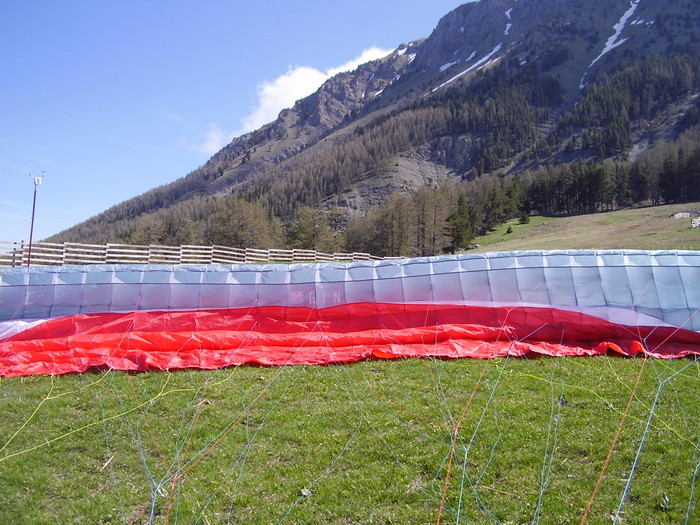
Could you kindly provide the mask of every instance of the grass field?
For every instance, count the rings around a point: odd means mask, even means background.
[[[646,207],[580,216],[562,217],[549,217],[533,216],[528,224],[519,224],[517,220],[501,226],[494,232],[476,239],[475,242],[481,246],[473,252],[524,250],[523,249],[651,249],[659,250],[668,249],[681,249],[700,250],[700,228],[691,228],[689,218],[677,219],[670,217],[677,212],[688,211],[700,212],[700,203],[691,203],[652,207]],[[512,231],[507,234],[509,226]]]
[[[619,523],[700,523],[698,476],[700,472],[700,359],[650,360],[601,356],[594,358],[506,358],[483,361],[417,359],[363,362],[344,366],[244,367],[219,370],[141,373],[106,372],[52,377],[0,378],[0,524],[328,523],[332,524],[505,523],[608,523],[617,516]],[[614,213],[563,219],[534,219],[527,225],[513,224],[513,233],[496,232],[480,240],[483,249],[618,247],[651,248],[700,248],[700,231],[689,229],[687,220],[665,220],[673,208],[630,210],[625,217]],[[662,231],[646,230],[648,224],[663,225]]]
[[[603,523],[622,506],[623,523],[697,523],[700,516],[696,502],[700,429],[699,362],[685,359],[668,362],[602,357],[596,358],[380,361],[328,367],[239,368],[210,372],[196,371],[132,374],[112,372],[66,376],[1,379],[3,414],[0,463],[0,523],[437,523],[579,523],[590,501],[589,523]],[[612,454],[595,497],[596,484],[610,450]]]

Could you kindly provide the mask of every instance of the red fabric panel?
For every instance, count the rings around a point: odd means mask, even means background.
[[[441,305],[358,303],[320,309],[270,306],[244,309],[86,314],[48,320],[0,342],[0,375],[5,376],[81,372],[94,368],[112,368],[122,370],[161,370],[191,368],[211,369],[248,363],[267,365],[344,363],[369,358],[435,357],[440,358],[523,356],[528,354],[558,356],[595,355],[613,351],[625,356],[633,356],[642,353],[661,358],[671,358],[700,353],[700,333],[672,327],[623,326],[578,313],[545,308],[518,307],[506,308]]]

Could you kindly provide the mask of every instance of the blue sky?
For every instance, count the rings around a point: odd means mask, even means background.
[[[28,173],[47,175],[38,192],[34,239],[39,240],[91,217],[117,203],[178,178],[203,165],[210,156],[232,138],[275,118],[279,110],[313,90],[329,75],[392,50],[402,43],[430,35],[442,16],[464,2],[457,0],[356,0],[347,3],[330,0],[265,0],[251,1],[227,0],[20,0],[0,4],[0,61],[3,70],[0,85],[0,241],[28,240],[34,187]]]

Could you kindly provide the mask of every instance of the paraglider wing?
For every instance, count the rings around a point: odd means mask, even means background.
[[[347,263],[223,266],[109,265],[15,268],[0,269],[0,375],[56,374],[100,368],[127,370],[213,368],[251,363],[267,365],[342,363],[368,358],[430,357],[450,358],[469,357],[486,358],[509,355],[594,355],[612,351],[627,356],[679,357],[700,352],[700,252],[594,251],[532,251]]]

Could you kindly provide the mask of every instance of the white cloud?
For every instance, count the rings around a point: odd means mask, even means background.
[[[208,156],[213,155],[226,145],[232,138],[232,136],[227,136],[216,123],[210,123],[204,141],[200,144],[193,146],[193,149]]]
[[[259,128],[263,125],[276,119],[281,110],[292,106],[296,101],[313,93],[327,80],[338,73],[353,70],[363,63],[386,56],[392,50],[385,50],[376,47],[372,47],[362,52],[360,56],[341,65],[323,72],[307,66],[289,68],[287,72],[272,81],[265,81],[258,84],[257,91],[258,102],[241,121],[241,128],[236,134],[242,134]]]
[[[282,109],[290,107],[298,100],[314,92],[329,76],[311,67],[302,66],[293,69],[291,68],[284,74],[272,81],[265,81],[258,84],[257,91],[258,102],[251,112],[242,119],[242,133],[252,131],[271,121],[275,120]]]
[[[347,71],[351,71],[355,69],[359,66],[370,61],[378,59],[386,56],[393,51],[379,48],[377,47],[372,47],[363,51],[360,56],[341,65],[335,68],[332,68],[327,71],[327,79],[339,73]]]

